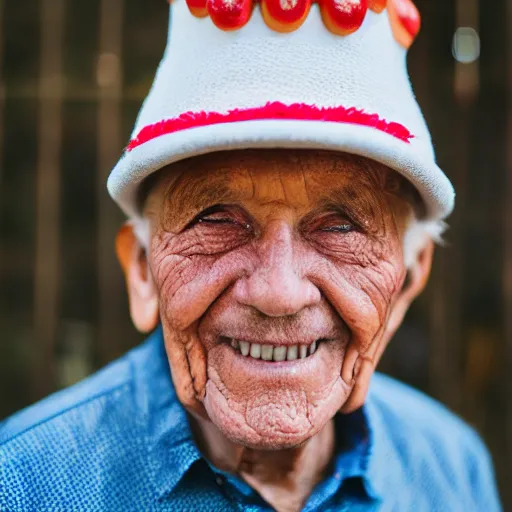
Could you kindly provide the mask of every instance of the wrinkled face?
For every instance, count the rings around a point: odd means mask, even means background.
[[[181,401],[193,412],[208,416],[229,439],[252,448],[275,449],[297,446],[316,434],[340,408],[352,409],[361,405],[374,364],[391,335],[388,322],[402,289],[406,273],[402,252],[403,235],[411,216],[410,204],[404,198],[407,187],[398,175],[384,167],[360,158],[326,152],[273,150],[217,153],[176,164],[160,175],[145,204],[152,228],[152,239],[147,258],[158,296],[160,315],[173,377]]]

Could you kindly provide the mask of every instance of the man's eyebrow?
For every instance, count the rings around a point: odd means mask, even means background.
[[[198,212],[214,204],[237,201],[236,193],[227,185],[227,180],[221,178],[208,180],[203,176],[191,177],[187,176],[185,180],[183,176],[171,184],[165,193],[165,203],[166,213],[171,213],[175,216],[181,213],[190,215],[194,212]]]
[[[375,201],[378,199],[373,195],[371,190],[363,186],[355,186],[351,184],[344,184],[344,185],[331,188],[323,194],[319,202],[319,207],[327,209],[335,209],[341,211],[354,218],[355,222],[362,222],[372,217],[375,212]]]

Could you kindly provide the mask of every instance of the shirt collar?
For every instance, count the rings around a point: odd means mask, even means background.
[[[162,329],[158,328],[148,341],[150,349],[142,360],[138,362],[135,371],[141,372],[142,391],[139,395],[148,424],[149,455],[151,463],[151,471],[155,486],[156,498],[162,499],[171,493],[195,462],[203,458],[194,441],[186,413],[177,396],[173,385],[163,339]],[[363,408],[348,416],[338,415],[335,420],[338,448],[334,463],[335,476],[341,483],[348,478],[362,478],[366,492],[371,499],[380,500],[393,484],[396,470],[390,471],[388,465],[395,455],[396,450],[393,446],[371,390]]]
[[[367,460],[371,447],[371,439],[368,430],[368,425],[366,415],[363,408],[349,415],[337,414],[334,419],[335,425],[336,445],[334,463],[335,478],[342,482],[347,479],[352,478],[359,477],[364,479],[366,472]]]

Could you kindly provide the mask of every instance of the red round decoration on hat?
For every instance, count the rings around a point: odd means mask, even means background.
[[[249,20],[251,16],[253,7],[252,0],[207,0],[206,7],[212,21],[217,27],[223,30],[228,31],[236,30],[242,28]]]
[[[330,31],[337,35],[346,36],[358,30],[363,23],[368,9],[368,0],[321,0],[321,10],[323,19],[326,26]]]
[[[368,5],[369,9],[377,13],[381,13],[386,7],[388,0],[369,0]]]
[[[311,0],[262,0],[261,5],[262,15],[267,25],[272,29],[279,32],[291,32],[297,29],[303,24],[309,13],[311,5]]]
[[[187,5],[191,13],[195,16],[201,18],[206,17],[208,14],[207,8],[206,6],[207,0],[186,0]],[[172,0],[169,0],[170,4]]]
[[[388,9],[389,16],[394,36],[397,41],[403,46],[408,49],[411,46],[419,32],[421,27],[421,17],[418,10],[412,1],[413,0],[389,0]]]

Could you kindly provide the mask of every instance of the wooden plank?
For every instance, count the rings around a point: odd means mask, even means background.
[[[464,276],[466,272],[464,246],[467,222],[466,213],[467,209],[460,206],[466,204],[469,190],[469,170],[471,166],[471,134],[475,103],[479,90],[479,61],[468,64],[463,64],[455,61],[453,85],[454,109],[451,123],[453,154],[457,156],[451,159],[451,171],[457,195],[458,206],[449,221],[452,227],[450,231],[450,242],[447,281],[450,313],[446,319],[448,327],[448,342],[446,354],[446,369],[450,384],[446,387],[446,403],[460,414],[465,410],[467,397],[463,390],[464,381],[463,364],[466,358],[466,331],[467,327],[464,323]],[[479,0],[457,0],[454,33],[460,27],[471,27],[478,31],[479,25]]]
[[[3,66],[4,60],[4,40],[3,36],[4,32],[3,30],[4,22],[4,10],[5,4],[4,0],[0,0],[0,190],[2,185],[2,180],[4,139],[4,124],[5,92],[5,83]]]
[[[510,474],[510,462],[512,458],[512,379],[509,374],[512,367],[512,96],[512,2],[506,2],[507,30],[507,41],[506,46],[508,98],[506,106],[507,110],[506,157],[507,161],[506,170],[506,184],[504,208],[505,212],[503,240],[504,241],[503,276],[504,321],[505,347],[506,358],[502,381],[505,388],[506,412],[506,453],[503,458]],[[507,481],[506,490],[509,494],[503,498],[512,507],[512,490]]]
[[[64,22],[65,0],[41,0],[40,5],[41,12],[40,51],[40,72],[39,87],[40,93],[38,131],[38,157],[36,187],[36,243],[34,297],[34,338],[36,343],[37,365],[34,392],[35,399],[45,395],[52,390],[55,376],[54,357],[57,335],[59,310],[60,268],[60,196],[61,190],[60,161],[62,141],[62,107],[63,87],[62,64],[64,36]]]
[[[4,0],[0,0],[0,216],[3,214],[1,196],[3,178],[4,158],[4,136],[5,138],[4,125],[5,93],[5,81],[3,65],[4,63],[4,31],[3,29],[5,20],[4,19],[4,12],[5,4]],[[5,266],[4,261],[0,253],[0,284],[1,282],[1,276],[2,270]]]
[[[102,0],[100,10],[99,53],[97,72],[97,81],[99,89],[98,112],[98,173],[97,177],[98,211],[98,239],[97,254],[98,276],[98,322],[97,353],[99,361],[102,365],[122,353],[122,345],[119,339],[125,319],[125,315],[121,308],[125,304],[121,299],[125,293],[114,252],[114,237],[119,225],[120,216],[117,208],[106,192],[106,179],[119,156],[123,146],[121,130],[122,70],[122,33],[124,13],[124,0]]]
[[[478,24],[478,0],[453,0],[442,3],[424,3],[425,26],[432,34],[430,57],[423,60],[430,63],[432,82],[430,86],[431,104],[434,110],[429,120],[438,152],[439,163],[452,180],[457,192],[457,208],[448,221],[450,228],[446,235],[448,247],[438,249],[429,290],[430,359],[429,364],[429,392],[460,413],[464,406],[462,362],[464,357],[464,326],[462,322],[464,310],[464,257],[463,246],[467,224],[466,209],[459,207],[464,204],[467,195],[470,161],[470,136],[473,101],[478,91],[478,64],[457,64],[446,52],[457,27]],[[464,82],[474,94],[464,96],[463,102],[460,93],[461,82],[468,78],[477,82]],[[432,24],[437,24],[437,30],[432,30]]]
[[[460,303],[458,297],[459,280],[454,268],[460,272],[460,265],[452,265],[457,256],[456,250],[459,225],[456,214],[449,219],[450,229],[447,235],[448,247],[437,249],[429,291],[429,329],[430,347],[429,370],[429,392],[438,399],[453,407],[456,401],[458,376],[457,365],[459,357],[454,361],[459,333]],[[454,64],[444,50],[450,45],[455,25],[456,0],[440,3],[425,2],[424,13],[428,15],[424,23],[431,33],[428,61],[432,78],[429,85],[431,111],[430,126],[434,141],[438,141],[437,157],[442,168],[458,186],[447,145],[440,142],[451,139],[455,128],[454,124],[455,116],[449,71]],[[439,28],[432,31],[434,25]]]

